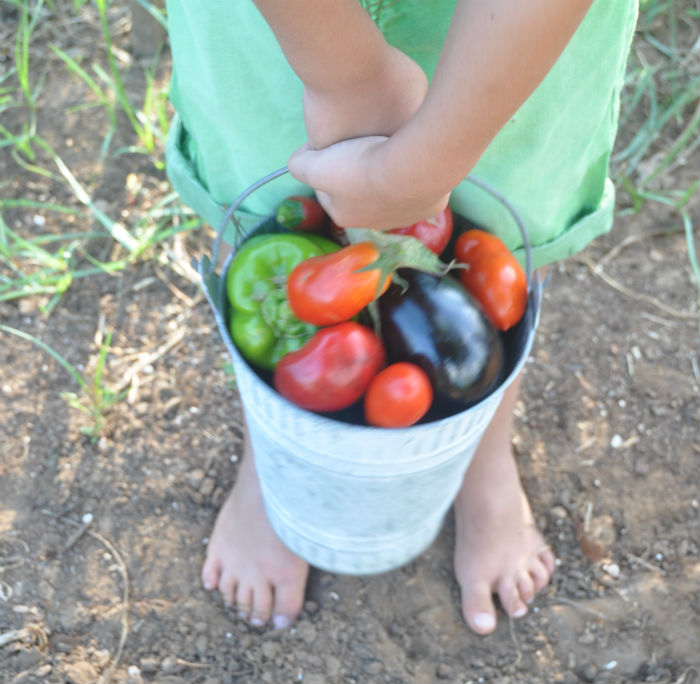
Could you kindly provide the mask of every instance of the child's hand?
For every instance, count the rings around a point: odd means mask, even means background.
[[[347,82],[341,87],[329,89],[317,89],[307,86],[304,92],[304,115],[309,144],[312,149],[320,149],[342,140],[371,135],[391,135],[403,125],[418,109],[427,91],[427,78],[419,65],[402,52],[386,44],[380,68],[373,69],[370,74],[353,83]]]
[[[288,165],[291,174],[299,180],[314,188],[321,204],[337,224],[344,227],[367,227],[375,229],[389,229],[410,225],[420,220],[438,215],[447,204],[450,195],[439,193],[435,197],[429,190],[408,194],[395,182],[391,173],[387,173],[386,152],[386,136],[368,136],[342,141],[320,150],[312,150],[307,144],[295,152],[289,160]],[[422,169],[416,169],[415,177],[422,178]]]
[[[319,90],[306,86],[304,96],[304,113],[309,143],[302,149],[309,154],[296,154],[290,164],[291,173],[315,189],[324,208],[339,225],[384,228],[400,227],[437,214],[444,208],[447,198],[416,198],[409,203],[392,184],[388,192],[382,191],[377,183],[369,182],[375,160],[372,150],[409,120],[419,108],[427,91],[427,78],[419,65],[401,51],[387,45],[380,67],[354,85],[347,82],[342,88]]]

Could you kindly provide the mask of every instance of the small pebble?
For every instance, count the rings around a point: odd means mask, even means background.
[[[598,669],[593,663],[589,663],[584,666],[581,672],[581,677],[584,681],[589,682],[594,682],[598,673]]]
[[[200,655],[205,655],[207,651],[208,645],[208,640],[206,636],[202,634],[202,635],[198,636],[195,642],[195,646],[197,650]]]
[[[614,563],[606,564],[602,566],[604,571],[609,575],[614,578],[619,577],[620,573],[620,568],[618,564]]]
[[[184,665],[180,663],[177,659],[171,656],[166,656],[168,657],[164,658],[161,664],[161,670],[166,674],[176,674],[183,671]]]
[[[152,674],[158,671],[159,667],[159,661],[156,657],[150,656],[146,656],[141,658],[139,662],[141,671],[148,674]]]
[[[36,669],[34,673],[36,677],[44,677],[48,675],[52,672],[52,665],[47,663],[47,664],[42,665]]]
[[[307,600],[304,604],[304,608],[305,612],[309,615],[313,615],[317,613],[319,609],[318,603],[312,600]]]
[[[370,675],[377,675],[384,671],[384,667],[381,661],[373,661],[366,666],[365,671]]]
[[[316,640],[317,634],[316,628],[311,622],[305,621],[301,621],[297,627],[297,633],[298,637],[308,644],[312,644]]]
[[[211,495],[216,487],[216,481],[212,478],[206,477],[202,482],[199,488],[200,493],[204,496],[207,497]]]
[[[279,645],[272,641],[264,641],[261,648],[263,656],[269,660],[274,660],[279,653]]]
[[[448,679],[452,677],[453,672],[453,668],[449,664],[445,663],[441,663],[437,666],[436,671],[437,677],[440,679]]]
[[[555,505],[550,509],[550,513],[555,519],[560,520],[566,519],[568,516],[568,511],[563,506],[559,505]]]
[[[204,471],[200,468],[195,468],[188,473],[186,477],[188,485],[194,489],[199,489],[200,486],[205,477]]]

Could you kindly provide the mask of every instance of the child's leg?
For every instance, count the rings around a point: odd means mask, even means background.
[[[520,617],[527,612],[527,604],[548,582],[554,568],[555,559],[535,525],[528,501],[521,485],[511,446],[513,412],[520,384],[518,379],[507,390],[493,420],[487,429],[467,472],[454,506],[456,526],[455,571],[462,593],[462,611],[469,626],[477,633],[489,633],[495,628],[496,617],[492,594],[497,594],[506,612],[513,617]]]
[[[269,524],[264,510],[261,492],[249,440],[246,435],[244,454],[235,485],[219,513],[208,545],[206,558],[201,574],[204,587],[208,590],[219,589],[225,604],[235,606],[240,617],[249,619],[254,626],[262,626],[271,620],[275,628],[285,628],[296,619],[302,607],[309,565],[287,549],[277,537]]]

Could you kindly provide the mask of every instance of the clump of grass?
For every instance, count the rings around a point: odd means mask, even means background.
[[[639,22],[623,93],[621,125],[639,120],[634,136],[613,155],[613,174],[618,186],[625,190],[630,200],[629,212],[638,213],[650,202],[665,204],[679,216],[679,229],[685,232],[689,261],[696,283],[700,304],[700,270],[696,255],[693,224],[688,205],[700,185],[696,172],[686,187],[678,187],[665,181],[687,165],[697,169],[700,150],[700,5],[693,0],[641,0]]]
[[[89,186],[80,181],[51,144],[37,132],[38,102],[45,75],[36,73],[31,62],[32,48],[42,16],[48,24],[67,11],[65,7],[59,10],[52,0],[10,0],[17,9],[17,25],[13,67],[0,79],[0,114],[11,109],[23,111],[23,121],[12,130],[0,123],[0,151],[8,151],[17,166],[52,183],[66,187],[79,207],[12,197],[2,198],[3,183],[0,179],[0,301],[40,294],[51,297],[42,310],[49,312],[76,280],[100,273],[115,273],[137,260],[156,255],[156,249],[176,233],[196,229],[202,222],[183,207],[175,193],[169,193],[128,225],[108,215],[94,199]],[[167,86],[158,85],[156,78],[157,62],[145,71],[146,87],[141,107],[133,104],[127,96],[122,75],[115,59],[106,0],[96,0],[95,6],[109,65],[108,73],[97,63],[88,66],[56,45],[50,45],[51,50],[65,64],[68,74],[79,79],[86,87],[86,101],[70,111],[80,111],[98,107],[107,114],[108,126],[97,156],[100,166],[115,154],[148,154],[156,170],[162,170],[165,139],[168,131]],[[22,223],[30,226],[37,217],[43,221],[43,213],[72,217],[79,225],[94,223],[102,230],[87,229],[68,233],[27,235],[27,231],[11,230],[2,213],[11,210],[33,212]],[[131,125],[136,142],[118,150],[110,151],[121,110]],[[90,254],[90,244],[109,235],[121,248],[109,262],[100,261]],[[144,0],[138,0],[159,21],[164,21],[162,12]],[[78,12],[87,4],[86,0],[73,0],[73,11]]]
[[[80,392],[66,391],[60,393],[61,398],[65,400],[71,408],[78,410],[87,418],[87,424],[80,428],[80,432],[88,437],[93,442],[97,442],[104,434],[109,412],[115,405],[126,397],[128,390],[113,391],[105,381],[103,375],[104,368],[111,346],[112,332],[107,333],[104,339],[99,346],[95,369],[91,377],[86,378],[57,351],[40,339],[24,331],[5,325],[0,323],[0,331],[11,334],[31,342],[43,351],[47,353],[65,369],[79,387]]]

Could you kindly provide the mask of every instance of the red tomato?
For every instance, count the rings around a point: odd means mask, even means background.
[[[306,322],[321,326],[329,325],[351,319],[377,297],[386,290],[391,280],[390,276],[386,276],[381,288],[379,288],[381,273],[379,268],[360,270],[378,260],[379,251],[370,241],[353,244],[332,253],[309,258],[301,262],[292,270],[287,279],[287,292],[289,304],[297,317]]]
[[[276,217],[278,223],[289,230],[318,231],[325,227],[328,218],[323,208],[317,200],[311,197],[299,195],[293,195],[282,201],[278,207]]]
[[[382,342],[370,329],[350,320],[318,331],[299,350],[285,354],[276,366],[273,380],[276,390],[283,396],[298,406],[312,411],[329,412],[346,408],[360,399],[374,376],[384,366],[386,357]]]
[[[421,221],[407,227],[399,228],[388,231],[389,233],[398,234],[409,235],[414,237],[421,241],[427,248],[439,256],[443,251],[449,242],[452,235],[453,227],[453,216],[450,207],[446,206],[444,210],[435,218]]]
[[[433,390],[427,374],[417,365],[406,362],[397,362],[382,370],[372,379],[364,399],[364,409],[367,422],[373,426],[390,428],[407,427],[415,423],[422,418],[431,406],[433,399]]]
[[[330,224],[330,236],[335,242],[341,246],[346,246],[350,244],[345,228],[342,227],[337,224],[331,219]]]
[[[484,231],[473,229],[461,234],[455,243],[455,257],[460,262],[468,264],[469,268],[460,270],[460,278],[464,287],[479,303],[495,327],[505,331],[520,320],[527,306],[527,280],[524,271],[517,260],[500,239]]]

